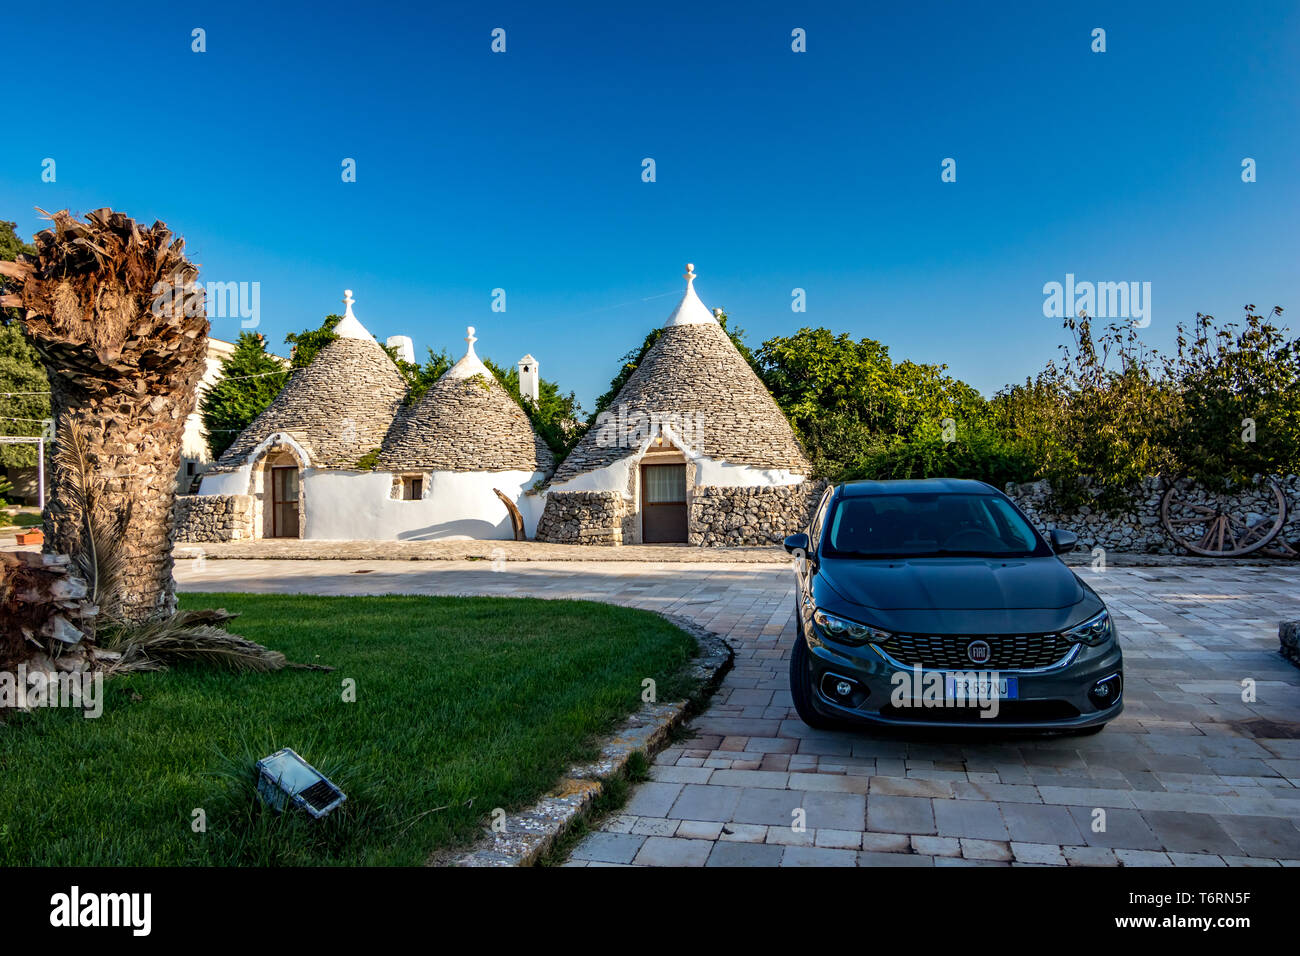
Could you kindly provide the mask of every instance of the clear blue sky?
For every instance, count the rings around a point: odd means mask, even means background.
[[[1152,282],[1151,343],[1168,344],[1176,323],[1202,311],[1236,317],[1246,302],[1300,311],[1300,54],[1300,3],[886,3],[421,4],[232,3],[10,4],[3,22],[10,97],[0,158],[0,214],[28,236],[42,226],[33,207],[85,211],[105,204],[179,231],[205,280],[260,282],[262,329],[281,352],[284,333],[317,324],[353,288],[357,314],[378,337],[409,333],[417,344],[461,351],[465,325],[478,327],[480,353],[508,363],[531,351],[544,373],[590,405],[615,372],[617,359],[667,316],[682,288],[683,262],[695,262],[705,305],[726,307],[754,345],[807,324],[883,340],[896,358],[942,363],[985,393],[1038,371],[1063,339],[1059,321],[1043,317],[1043,283],[1065,279]],[[239,320],[216,319],[212,334],[234,339]],[[507,29],[507,53],[490,52],[492,28]],[[792,288],[807,289],[807,313],[791,313]],[[957,183],[939,181],[943,158],[957,159]],[[1090,52],[1092,28],[1107,30],[1107,53]],[[342,158],[357,159],[357,183],[341,182]],[[193,27],[206,29],[207,53],[190,52]],[[1242,158],[1257,160],[1258,182],[1241,182]],[[806,29],[808,53],[790,51],[793,28]],[[656,159],[657,183],[641,182],[642,158]],[[56,159],[57,182],[41,182],[43,158]],[[495,287],[507,290],[507,312],[490,311]]]

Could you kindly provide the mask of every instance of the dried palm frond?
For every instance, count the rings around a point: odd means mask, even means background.
[[[122,657],[112,666],[111,673],[166,669],[170,663],[197,662],[239,672],[268,672],[282,669],[288,664],[283,654],[217,627],[205,624],[178,625],[174,618],[133,627],[115,633],[107,646],[120,650]]]
[[[68,422],[59,429],[59,438],[53,458],[54,465],[63,475],[68,496],[67,505],[76,516],[78,529],[78,546],[71,555],[79,571],[89,584],[91,602],[99,606],[105,618],[114,618],[120,602],[120,589],[126,569],[126,555],[122,545],[125,530],[130,518],[130,504],[116,514],[109,508],[99,480],[93,473],[88,441],[82,427],[74,422]]]

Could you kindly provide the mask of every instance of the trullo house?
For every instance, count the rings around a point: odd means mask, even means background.
[[[185,542],[274,537],[344,540],[512,539],[517,527],[531,538],[543,505],[535,490],[554,468],[553,456],[521,408],[474,352],[474,329],[469,329],[466,354],[413,405],[406,404],[407,385],[391,358],[354,315],[351,291],[345,293],[346,314],[333,331],[339,336],[320,351],[307,368],[297,371],[278,397],[238,437],[203,479],[199,495],[183,498],[178,505],[177,540]],[[536,361],[529,355],[525,387],[536,382]]]
[[[558,467],[547,488],[537,538],[548,541],[612,544],[679,542],[700,545],[748,545],[774,542],[802,525],[821,488],[806,480],[811,468],[789,424],[774,399],[694,290],[695,270],[687,264],[685,293],[655,342],[608,409],[602,413],[572,453]]]

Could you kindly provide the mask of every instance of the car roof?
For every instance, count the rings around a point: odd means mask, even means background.
[[[862,480],[845,482],[839,486],[839,496],[844,497],[857,497],[881,495],[935,494],[954,494],[958,493],[987,495],[997,490],[984,482],[971,479],[941,478],[880,480]]]

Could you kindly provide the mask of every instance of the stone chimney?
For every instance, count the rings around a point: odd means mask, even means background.
[[[415,356],[413,342],[410,337],[402,335],[395,335],[386,338],[386,345],[390,348],[396,348],[400,359],[409,363],[415,363]]]
[[[518,361],[519,375],[519,387],[521,396],[537,405],[539,392],[539,364],[529,353]]]

